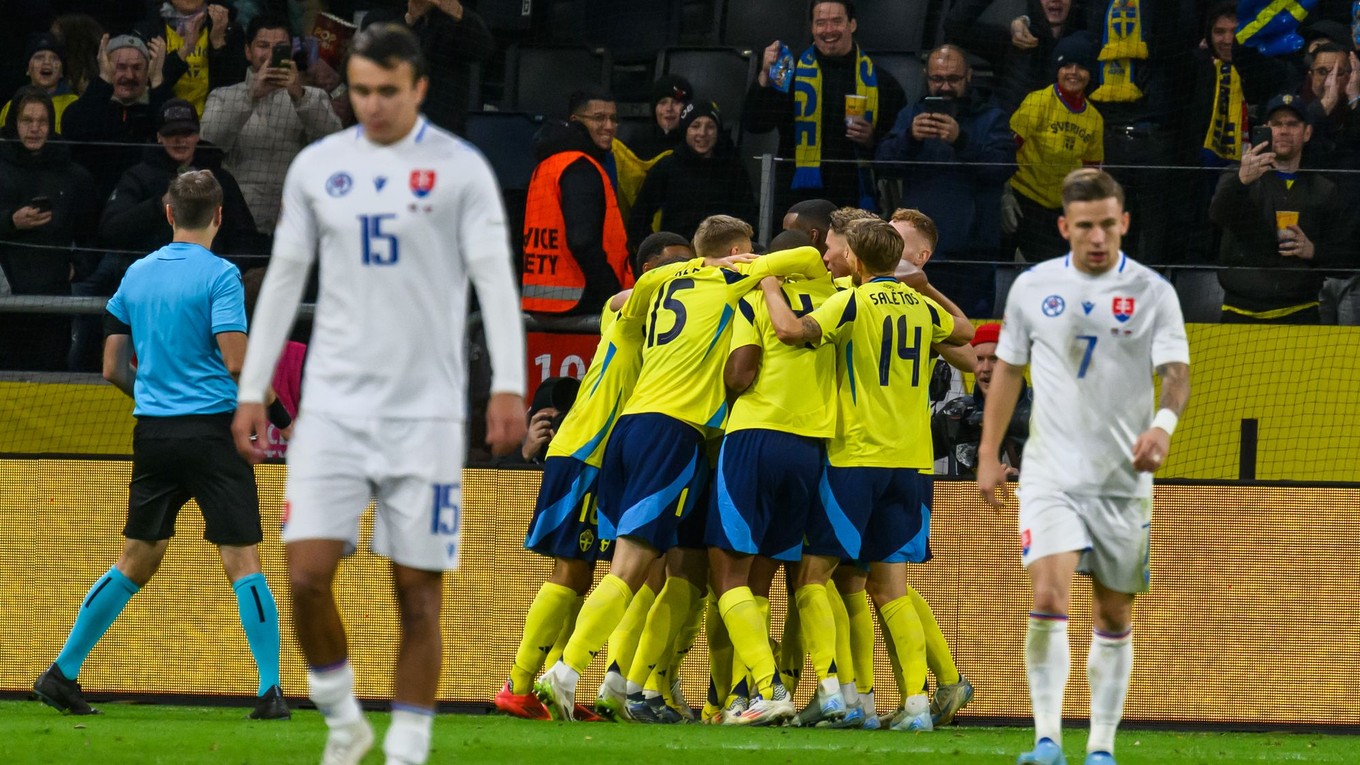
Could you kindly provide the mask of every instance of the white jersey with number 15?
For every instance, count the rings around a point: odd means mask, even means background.
[[[1034,398],[1029,440],[1024,449],[1020,480],[1022,489],[1052,490],[1087,496],[1151,497],[1152,474],[1134,472],[1131,452],[1136,438],[1150,426],[1154,410],[1154,369],[1169,362],[1189,363],[1189,349],[1181,311],[1173,287],[1158,274],[1121,253],[1114,267],[1101,275],[1090,275],[1071,265],[1072,255],[1038,264],[1017,277],[1007,299],[1003,326],[996,356],[1014,367],[1030,364]]]
[[[306,148],[292,163],[284,185],[283,206],[275,236],[273,259],[319,259],[320,293],[304,379],[304,409],[346,417],[465,418],[464,338],[469,276],[477,281],[482,272],[512,268],[508,234],[498,186],[485,159],[467,143],[421,119],[408,136],[390,146],[369,142],[358,127],[334,134]],[[493,390],[523,391],[524,359],[497,359],[497,348],[523,348],[522,328],[491,325],[485,328],[494,363]]]

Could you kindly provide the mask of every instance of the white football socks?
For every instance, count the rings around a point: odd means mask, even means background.
[[[424,765],[429,757],[434,710],[420,708],[405,704],[394,704],[391,714],[391,724],[384,739],[383,750],[387,759],[387,765]]]
[[[1026,636],[1025,659],[1035,725],[1035,741],[1048,738],[1061,745],[1061,723],[1064,691],[1070,675],[1070,652],[1067,629],[1068,621],[1066,616],[1031,613]]]
[[[1088,752],[1104,751],[1113,754],[1115,734],[1121,718],[1129,686],[1133,659],[1131,630],[1116,636],[1094,630],[1087,665],[1087,674],[1091,697],[1090,730],[1087,747]]]
[[[322,669],[308,668],[309,697],[321,713],[330,728],[347,727],[354,725],[362,720],[362,712],[353,691],[354,683],[354,674],[351,664],[346,660],[339,665]]]

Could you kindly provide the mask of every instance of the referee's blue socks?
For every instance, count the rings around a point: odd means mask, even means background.
[[[232,586],[237,596],[239,612],[248,643],[259,672],[259,689],[257,695],[262,695],[275,685],[280,685],[279,668],[280,638],[277,606],[263,574],[258,572],[238,579]]]
[[[133,595],[141,589],[114,566],[107,573],[94,583],[82,604],[75,622],[63,648],[55,662],[63,675],[72,680],[76,679],[87,656],[99,640],[116,619]]]

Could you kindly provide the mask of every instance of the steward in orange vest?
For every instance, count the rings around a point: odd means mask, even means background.
[[[603,165],[607,153],[595,145],[584,125],[576,122],[545,124],[535,149],[540,161],[534,172],[527,194],[523,244],[522,307],[525,311],[563,315],[597,315],[610,297],[633,284],[625,227],[617,205],[614,187]]]

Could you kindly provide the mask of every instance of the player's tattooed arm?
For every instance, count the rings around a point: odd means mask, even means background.
[[[1190,394],[1190,377],[1188,364],[1177,362],[1173,362],[1158,366],[1155,371],[1162,381],[1162,387],[1159,408],[1169,409],[1179,417],[1184,413]]]
[[[796,317],[783,294],[779,278],[771,277],[764,277],[760,283],[770,314],[771,322],[780,341],[788,345],[800,345],[806,343],[819,344],[822,337],[822,330],[818,322],[810,316]]]

